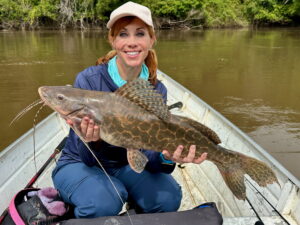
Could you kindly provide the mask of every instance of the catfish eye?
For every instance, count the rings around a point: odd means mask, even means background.
[[[64,96],[60,94],[58,94],[57,97],[57,99],[61,101],[62,100],[64,100]]]

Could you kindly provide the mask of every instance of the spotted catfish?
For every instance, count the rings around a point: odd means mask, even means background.
[[[195,144],[197,150],[196,157],[200,156],[204,151],[208,153],[207,159],[215,164],[219,170],[229,188],[238,199],[246,199],[246,190],[244,182],[244,174],[247,174],[261,186],[265,186],[274,182],[278,182],[274,172],[264,163],[258,160],[237,152],[223,148],[220,144],[221,140],[214,131],[204,125],[186,117],[171,114],[161,95],[154,90],[152,85],[148,82],[140,79],[137,79],[126,84],[113,93],[96,91],[92,91],[63,86],[45,86],[39,88],[39,93],[43,101],[54,110],[58,112],[63,118],[73,120],[75,130],[79,131],[80,122],[83,117],[87,116],[93,119],[96,124],[100,125],[100,138],[105,141],[113,145],[123,147],[127,149],[127,156],[129,164],[135,172],[142,172],[148,160],[138,149],[149,149],[160,151],[167,149],[171,152],[175,150],[179,144],[185,146],[183,155],[187,154],[190,145]]]

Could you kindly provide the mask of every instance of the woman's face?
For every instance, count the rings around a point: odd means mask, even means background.
[[[140,68],[148,54],[149,49],[153,46],[156,37],[150,37],[147,27],[144,22],[137,18],[136,18],[130,23],[120,30],[116,37],[112,42],[112,46],[117,52],[117,65],[125,69],[129,67],[134,68]]]

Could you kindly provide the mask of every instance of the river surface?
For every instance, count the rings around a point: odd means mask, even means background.
[[[300,29],[267,29],[265,30],[219,30],[197,31],[162,31],[157,33],[158,41],[155,46],[158,56],[160,69],[193,92],[221,113],[256,141],[297,177],[300,179]],[[13,125],[9,125],[13,118],[26,106],[38,99],[37,88],[43,85],[59,85],[72,84],[77,73],[90,65],[94,65],[97,58],[105,54],[110,48],[106,38],[106,33],[94,31],[84,32],[64,32],[52,31],[30,32],[5,32],[0,32],[0,148],[4,148],[32,127],[34,116],[38,108],[31,111]],[[44,108],[35,120],[39,121],[52,111]]]

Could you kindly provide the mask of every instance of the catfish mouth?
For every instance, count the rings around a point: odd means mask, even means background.
[[[85,106],[83,106],[70,112],[66,114],[62,114],[62,116],[67,117],[71,116],[71,115],[75,114],[85,108]]]
[[[65,113],[61,111],[57,110],[54,111],[57,111],[62,118],[66,120],[69,119],[70,119],[74,116],[77,116],[75,115],[86,107],[84,106],[81,107],[76,109],[68,113]]]

